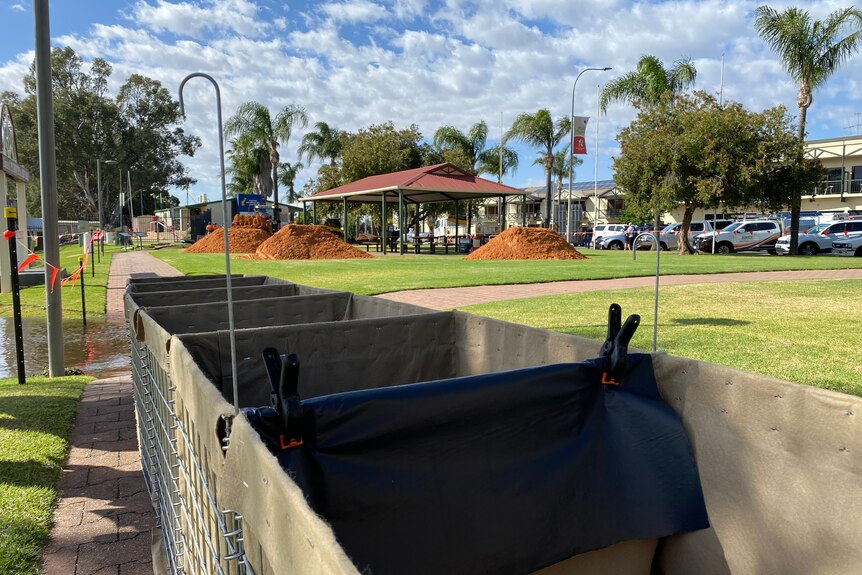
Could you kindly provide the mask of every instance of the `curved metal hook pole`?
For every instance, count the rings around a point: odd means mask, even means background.
[[[221,187],[223,220],[225,262],[226,274],[226,282],[231,358],[234,408],[239,411],[238,390],[238,379],[235,336],[235,326],[233,308],[229,242],[229,225],[227,204],[224,156],[224,143],[220,91],[217,81],[208,74],[198,72],[190,74],[183,79],[179,87],[179,100],[180,110],[185,118],[185,112],[183,94],[183,88],[188,81],[195,77],[201,77],[210,81],[215,88],[218,126]]]
[[[654,323],[653,346],[653,352],[657,351],[657,338],[658,316],[659,288],[659,275],[660,253],[661,249],[659,240],[654,233],[646,232],[638,235],[635,239],[632,245],[632,254],[633,260],[636,260],[637,248],[638,243],[648,238],[652,239],[654,245],[656,250],[656,270],[655,274],[656,278],[654,300]]]

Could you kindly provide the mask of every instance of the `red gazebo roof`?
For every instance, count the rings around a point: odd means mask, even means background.
[[[517,195],[525,195],[525,191],[472,175],[448,162],[436,165],[367,177],[348,184],[312,195],[302,201],[331,201],[345,199],[352,202],[379,202],[384,194],[395,197],[402,192],[410,202],[426,203]]]

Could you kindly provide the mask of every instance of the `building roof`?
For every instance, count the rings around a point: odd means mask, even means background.
[[[582,198],[591,197],[597,192],[600,197],[605,195],[617,189],[614,179],[606,180],[576,182],[572,184],[573,196]],[[530,199],[538,201],[543,200],[546,195],[546,191],[545,186],[534,186],[523,189],[529,194]],[[565,186],[561,192],[564,198],[568,196],[568,185]]]
[[[525,191],[472,175],[448,162],[435,165],[367,177],[336,188],[314,194],[302,201],[329,201],[345,199],[352,202],[379,202],[384,194],[389,198],[395,198],[402,192],[409,201],[417,203],[428,203],[514,195],[523,195]]]

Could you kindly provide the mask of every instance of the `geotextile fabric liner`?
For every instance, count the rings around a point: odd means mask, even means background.
[[[302,444],[278,452],[279,461],[305,494],[310,506],[331,524],[338,539],[359,570],[380,575],[489,574],[524,574],[582,553],[626,540],[645,539],[705,528],[708,524],[697,473],[680,421],[657,393],[649,355],[631,355],[619,388],[603,385],[603,359],[574,364],[557,364],[491,374],[330,395],[301,401]]]
[[[662,538],[630,541],[580,555],[536,572],[541,575],[666,573],[672,575],[735,573],[778,573],[794,575],[817,573],[856,574],[862,564],[862,546],[857,544],[862,521],[862,398],[774,380],[766,377],[659,353],[652,354],[658,389],[665,401],[679,414],[695,456],[711,525],[708,529]],[[248,559],[257,573],[326,574],[357,573],[326,523],[307,506],[301,492],[242,416],[233,418],[231,446],[225,458],[220,451],[220,414],[233,415],[233,408],[220,391],[222,366],[230,364],[226,333],[184,335],[173,339],[170,357],[170,374],[177,398],[210,455],[206,461],[207,474],[215,479],[217,506],[242,513]],[[596,356],[601,342],[451,311],[448,358],[429,371],[438,379],[561,362],[582,361]],[[364,380],[354,372],[358,360],[322,362],[317,372],[323,380],[300,391],[308,398],[313,387],[330,394],[348,388],[406,383],[411,379],[396,362],[411,362],[410,354],[396,355],[391,362],[374,361],[380,372]],[[321,338],[336,332],[318,329],[315,343],[300,349],[303,374],[315,360],[308,350],[341,352],[342,346],[367,346],[376,336],[366,320],[340,322],[340,328],[349,338],[323,345]],[[292,340],[279,339],[282,328],[258,329],[269,333],[256,338],[248,329],[246,350],[259,358],[261,346],[274,345],[283,353],[302,340],[301,326],[287,328]],[[239,393],[257,397],[253,406],[268,404],[269,387],[261,368]],[[448,345],[417,329],[405,345],[418,349],[430,341],[440,353]],[[370,347],[378,355],[388,353],[386,344]]]

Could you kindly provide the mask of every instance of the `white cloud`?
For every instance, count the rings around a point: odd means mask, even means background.
[[[387,18],[387,12],[386,8],[379,4],[365,0],[348,0],[343,2],[324,4],[321,8],[322,12],[334,21],[352,23],[368,23]]]
[[[114,65],[113,90],[133,72],[156,78],[174,94],[185,75],[199,71],[211,74],[220,83],[225,120],[244,101],[257,100],[274,110],[289,103],[305,106],[311,118],[349,131],[391,120],[399,128],[415,123],[428,139],[444,123],[463,129],[482,119],[488,123],[492,145],[499,137],[501,112],[506,129],[518,114],[547,107],[556,118],[570,113],[573,80],[583,67],[613,65],[613,72],[583,74],[576,89],[576,114],[596,116],[597,86],[634,69],[639,56],[652,53],[668,65],[682,56],[690,56],[699,70],[697,88],[718,93],[721,74],[721,53],[725,53],[724,96],[756,110],[784,103],[794,115],[796,89],[775,57],[758,38],[753,27],[754,0],[689,0],[649,3],[630,0],[546,0],[390,0],[306,3],[300,9],[242,0],[136,0],[132,18],[120,25],[95,24],[53,41],[55,45],[68,44],[87,60],[102,56]],[[846,63],[816,94],[809,116],[811,137],[823,138],[843,135],[861,110],[862,57]],[[191,193],[217,195],[219,186],[213,88],[197,78],[186,86],[187,130],[201,137],[205,147],[186,164],[200,182]],[[595,150],[594,127],[599,126],[599,179],[609,177],[610,156],[618,150],[613,136],[635,116],[632,107],[618,103],[590,126],[588,147]],[[14,60],[0,64],[0,88],[21,91],[21,81],[32,59],[32,53],[23,53]],[[542,170],[531,166],[536,151],[521,147],[521,167],[511,185],[543,184]],[[836,0],[815,0],[808,9],[819,18],[838,7]],[[293,162],[304,130],[299,129],[281,155]],[[588,156],[577,172],[580,180],[593,179],[594,156]],[[314,173],[314,165],[300,173],[299,186]]]
[[[18,3],[19,4],[13,4],[9,6],[10,10],[20,12],[26,12],[26,8],[22,4]]]

